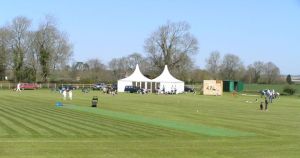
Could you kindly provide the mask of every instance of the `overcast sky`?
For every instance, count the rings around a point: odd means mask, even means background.
[[[113,58],[123,57],[136,52],[146,55],[143,48],[145,39],[161,25],[165,24],[169,21],[174,22],[185,21],[191,25],[191,33],[198,39],[200,49],[198,54],[193,58],[197,66],[201,68],[205,68],[205,60],[211,52],[217,50],[223,55],[230,53],[239,56],[246,66],[256,61],[273,62],[281,69],[281,73],[286,74],[300,74],[300,4],[299,0],[193,0],[79,0],[53,0],[49,1],[35,0],[8,0],[0,2],[0,27],[9,23],[17,16],[25,16],[33,21],[32,29],[37,28],[39,22],[41,22],[45,15],[52,15],[57,19],[59,29],[68,33],[70,40],[74,46],[74,61],[85,61],[96,57],[106,64]]]

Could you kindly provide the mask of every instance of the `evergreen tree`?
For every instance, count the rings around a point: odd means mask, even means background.
[[[287,74],[286,80],[288,84],[292,84],[293,83],[291,77],[290,73],[288,76]]]

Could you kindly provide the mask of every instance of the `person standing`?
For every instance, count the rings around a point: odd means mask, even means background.
[[[64,89],[62,93],[63,95],[63,100],[66,100],[67,93],[65,89]]]
[[[69,99],[72,100],[72,90],[70,89],[68,93]]]
[[[270,94],[269,99],[270,103],[274,102],[273,101],[273,94]]]
[[[20,81],[17,85],[16,91],[21,91],[20,87],[21,87]]]
[[[263,110],[263,102],[261,102],[260,105],[260,110]]]
[[[174,94],[177,94],[177,89],[175,84],[174,90]]]
[[[269,110],[268,109],[268,101],[266,96],[265,98],[265,111]]]

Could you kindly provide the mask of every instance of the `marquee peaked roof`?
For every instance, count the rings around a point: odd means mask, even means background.
[[[118,81],[132,81],[147,82],[151,82],[151,80],[143,75],[140,70],[138,64],[137,64],[134,72],[129,76]]]
[[[183,83],[183,81],[177,79],[171,75],[168,69],[167,65],[165,65],[164,69],[160,76],[159,76],[152,80],[152,82],[161,82],[176,83]]]

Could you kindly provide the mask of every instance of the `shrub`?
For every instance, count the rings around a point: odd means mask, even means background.
[[[296,89],[288,85],[283,88],[283,92],[289,94],[289,95],[293,95],[296,91]]]

